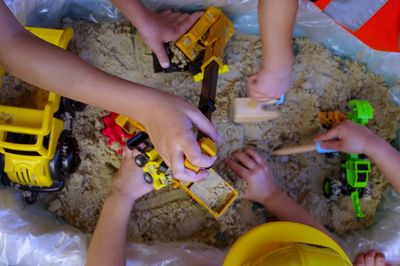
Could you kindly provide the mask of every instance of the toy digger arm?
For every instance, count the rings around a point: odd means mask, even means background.
[[[351,192],[351,197],[354,209],[358,218],[365,218],[365,215],[361,208],[359,197],[359,192],[358,190]]]

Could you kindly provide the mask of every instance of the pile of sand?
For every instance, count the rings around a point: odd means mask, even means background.
[[[373,222],[377,205],[380,201],[382,193],[388,183],[374,167],[370,178],[372,196],[369,200],[361,199],[361,205],[367,217],[361,221],[356,220],[350,197],[342,197],[336,202],[330,202],[322,195],[322,182],[325,177],[340,178],[340,158],[328,158],[324,155],[315,153],[300,154],[293,156],[271,157],[270,151],[283,147],[310,143],[314,135],[323,131],[318,115],[319,111],[336,110],[347,111],[347,102],[354,98],[368,99],[375,108],[375,119],[367,125],[376,133],[389,141],[393,141],[400,116],[399,110],[392,102],[383,78],[366,71],[365,66],[333,55],[326,49],[319,45],[303,39],[296,39],[294,46],[296,56],[293,72],[293,84],[279,118],[270,121],[243,127],[230,122],[228,118],[229,103],[236,97],[246,95],[247,78],[259,68],[261,54],[259,37],[238,35],[233,38],[226,50],[226,60],[232,71],[218,79],[217,110],[213,116],[213,121],[225,141],[218,147],[219,160],[214,170],[238,187],[242,187],[241,179],[232,175],[220,161],[236,149],[248,146],[255,146],[270,163],[277,184],[306,208],[322,223],[334,231],[340,233],[367,226]],[[263,223],[270,215],[257,204],[240,198],[218,221],[187,197],[183,191],[167,188],[147,195],[136,203],[132,212],[128,230],[128,239],[136,241],[161,241],[194,240],[222,247],[228,245],[246,231],[258,224]],[[73,130],[81,148],[82,163],[78,171],[69,178],[66,189],[61,192],[42,197],[48,204],[50,210],[63,217],[71,224],[87,232],[92,232],[100,213],[102,203],[110,188],[112,178],[119,166],[120,159],[113,150],[106,146],[106,138],[99,133],[103,126],[100,118],[108,112],[90,106],[83,112],[76,115]],[[132,34],[129,24],[107,24],[99,25],[80,22],[73,25],[76,31],[73,42],[74,50],[86,61],[112,74],[175,94],[197,105],[201,84],[194,83],[190,73],[153,73],[151,56],[137,35]]]

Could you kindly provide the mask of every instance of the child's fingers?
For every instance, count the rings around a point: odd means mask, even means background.
[[[177,36],[180,36],[187,32],[192,26],[199,18],[202,14],[202,12],[196,12],[192,14],[179,23],[177,29]]]
[[[329,140],[321,143],[321,147],[325,149],[329,149],[341,151],[343,147],[343,143],[342,141],[334,140]]]
[[[207,176],[202,170],[198,173],[196,173],[184,167],[183,158],[183,153],[178,151],[172,156],[171,161],[171,166],[174,179],[175,178],[183,181],[190,182],[195,182],[200,180]]]
[[[189,135],[185,136],[182,144],[181,145],[183,152],[187,158],[190,162],[192,164],[199,167],[204,168],[210,167],[215,161],[217,157],[211,157],[207,155],[202,153],[200,147],[195,138],[193,134],[190,131]]]
[[[338,138],[339,134],[339,131],[337,127],[336,127],[326,132],[316,136],[314,139],[314,141],[321,141],[330,140]]]
[[[164,68],[168,68],[170,63],[169,60],[167,53],[164,46],[162,42],[159,42],[152,45],[152,49],[160,63],[160,65]]]
[[[236,162],[230,159],[225,159],[225,162],[228,167],[229,168],[238,175],[243,178],[246,178],[250,176],[251,172],[247,169]]]
[[[175,20],[182,14],[179,12],[174,12],[171,10],[167,10],[162,12],[161,13],[161,14],[171,20]]]
[[[365,266],[365,260],[364,258],[365,254],[363,253],[359,253],[356,257],[356,258],[354,262],[354,266]]]
[[[192,122],[194,126],[195,126],[202,132],[209,137],[214,141],[218,143],[219,142],[221,141],[221,138],[213,124],[198,110],[197,111],[197,108],[195,112],[188,113],[188,115]]]
[[[365,257],[365,265],[368,266],[374,266],[375,264],[375,258],[376,252],[374,250],[370,250],[370,252],[369,250]]]
[[[375,266],[385,266],[386,263],[384,254],[383,254],[379,252],[378,252],[375,257]]]
[[[139,154],[139,152],[135,150],[131,150],[126,146],[125,146],[122,153],[122,157],[123,161],[125,159],[134,159],[135,156]]]
[[[244,151],[260,166],[265,166],[266,164],[264,160],[255,150],[250,148],[246,148]]]
[[[176,17],[175,23],[178,25],[188,18],[189,16],[189,14],[187,13],[183,13],[185,14],[178,14],[180,15]]]
[[[246,153],[242,152],[236,152],[232,155],[232,159],[233,158],[240,163],[245,167],[250,170],[254,169],[257,166],[255,161],[250,158]]]

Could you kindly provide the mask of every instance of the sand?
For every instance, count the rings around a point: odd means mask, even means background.
[[[201,200],[209,207],[215,212],[219,212],[227,205],[230,198],[233,192],[231,188],[227,186],[223,178],[214,172],[211,172],[208,177],[198,182],[194,183],[190,186],[189,190]]]
[[[220,175],[242,191],[245,183],[228,170],[221,160],[236,149],[249,146],[255,147],[270,164],[274,175],[276,184],[301,204],[332,231],[341,234],[354,229],[366,227],[374,221],[376,208],[388,183],[374,166],[370,179],[372,195],[369,199],[361,199],[362,208],[366,214],[366,218],[360,221],[356,219],[350,197],[341,197],[336,201],[330,201],[322,195],[322,182],[325,177],[340,178],[340,158],[328,158],[324,155],[313,153],[276,157],[269,155],[272,150],[283,147],[310,143],[314,135],[324,130],[317,116],[319,111],[338,110],[347,111],[347,102],[353,98],[368,99],[375,108],[375,119],[367,125],[376,133],[389,141],[393,141],[400,117],[399,109],[393,105],[385,83],[382,77],[368,72],[364,65],[336,56],[321,46],[304,39],[296,39],[294,46],[296,56],[293,68],[293,83],[280,117],[271,121],[245,126],[233,124],[228,118],[229,103],[236,97],[246,95],[246,79],[259,68],[261,55],[259,38],[254,36],[236,35],[226,49],[226,60],[232,71],[219,78],[216,104],[217,108],[212,120],[225,140],[218,147],[218,161],[214,168]],[[128,231],[128,239],[139,242],[193,240],[224,248],[249,229],[272,218],[260,205],[239,198],[225,215],[216,220],[200,206],[192,201],[183,191],[166,188],[149,194],[138,200],[131,214]],[[83,112],[77,113],[74,121],[73,130],[81,148],[82,163],[78,171],[69,178],[67,186],[62,192],[41,196],[52,211],[85,232],[93,232],[103,201],[109,190],[113,176],[120,164],[120,157],[105,144],[106,138],[99,133],[103,126],[100,118],[108,113],[95,107],[89,107]],[[96,25],[84,22],[77,22],[73,25],[76,30],[71,49],[88,62],[114,75],[170,92],[192,103],[197,105],[201,85],[194,82],[190,73],[153,73],[151,57],[139,37],[133,33],[128,23]]]

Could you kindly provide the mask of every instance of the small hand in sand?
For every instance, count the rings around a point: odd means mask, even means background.
[[[236,174],[243,178],[247,180],[247,187],[244,196],[247,199],[255,201],[260,203],[264,203],[274,192],[279,191],[274,184],[271,170],[266,163],[262,157],[254,150],[249,148],[242,151],[238,151],[233,154],[231,159],[226,159],[225,162],[229,168],[233,170]]]
[[[145,182],[143,175],[143,170],[135,165],[134,156],[138,154],[126,148],[124,148],[123,156],[120,168],[114,178],[110,194],[117,195],[133,203],[137,199],[153,190],[153,186]]]
[[[248,83],[248,96],[252,98],[259,98],[261,99],[266,98],[270,98],[275,99],[279,98],[289,90],[290,82],[290,73],[291,69],[290,68],[280,71],[268,71],[261,69],[255,74],[249,78]]]
[[[363,126],[354,123],[347,120],[340,123],[329,131],[318,136],[314,138],[314,141],[323,141],[322,147],[328,149],[332,149],[348,153],[364,154],[368,155],[369,149],[378,137],[372,133],[369,129]]]
[[[389,264],[385,262],[385,257],[382,253],[374,251],[375,250],[371,250],[366,253],[359,253],[356,258],[354,262],[354,266],[389,266]]]
[[[163,68],[168,68],[169,64],[170,64],[169,59],[163,44],[170,41],[175,41],[191,28],[192,26],[202,14],[202,12],[197,12],[190,14],[185,13],[173,12],[170,9],[161,13],[150,13],[150,18],[144,23],[140,25],[137,25],[140,33],[144,40],[156,55],[160,63]]]

